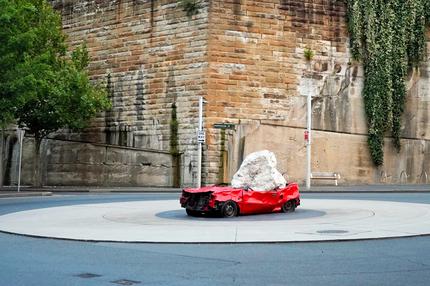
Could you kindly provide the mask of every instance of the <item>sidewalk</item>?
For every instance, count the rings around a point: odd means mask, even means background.
[[[78,193],[82,192],[101,193],[178,193],[183,189],[179,188],[157,187],[103,187],[81,186],[45,186],[41,188],[21,187],[21,191],[17,192],[16,186],[7,186],[0,188],[0,198],[11,197],[42,196],[49,196],[55,193]],[[401,184],[396,185],[365,185],[343,186],[312,186],[308,192],[302,184],[299,190],[303,193],[363,193],[410,192],[430,192],[430,184],[423,185]]]
[[[129,193],[177,193],[181,192],[181,188],[153,187],[103,187],[81,186],[44,186],[40,188],[35,188],[27,186],[21,187],[20,192],[17,192],[17,186],[5,186],[0,189],[0,198],[17,197],[44,196],[50,196],[55,193],[59,194],[64,193]]]
[[[341,192],[346,193],[370,193],[374,192],[378,193],[389,192],[430,192],[430,184],[401,184],[391,185],[387,184],[385,185],[380,184],[376,185],[364,185],[342,186],[311,186],[311,188],[308,192],[304,186],[300,185],[300,191],[306,193],[304,192],[314,193],[312,192],[319,193],[317,192],[330,193],[332,192],[335,193]]]

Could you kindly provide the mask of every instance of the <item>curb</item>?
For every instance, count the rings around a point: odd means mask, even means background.
[[[0,191],[0,199],[3,198],[8,198],[31,197],[48,196],[52,196],[53,193],[51,192],[46,191],[40,192],[34,192],[24,191],[20,192]]]
[[[21,188],[21,192],[17,193],[15,185],[14,187],[4,187],[0,188],[0,198],[19,197],[42,196],[50,196],[54,194],[71,193],[79,194],[80,193],[91,193],[95,194],[112,193],[132,193],[136,194],[141,193],[164,193],[179,194],[183,188],[154,187],[88,187],[84,186],[58,187],[53,186],[49,187],[34,188],[26,186]],[[307,191],[304,186],[300,186],[300,192],[303,194],[339,194],[368,193],[366,194],[379,193],[430,193],[430,185],[364,185],[360,186],[316,186]]]

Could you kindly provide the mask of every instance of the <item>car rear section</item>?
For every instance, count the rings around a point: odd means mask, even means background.
[[[212,194],[212,191],[194,192],[183,190],[182,193],[180,200],[181,207],[182,207],[188,210],[203,212],[207,212],[212,210],[212,207],[210,207],[210,202]]]
[[[234,216],[238,214],[240,210],[237,202],[241,201],[243,190],[222,186],[206,186],[208,187],[183,189],[180,199],[180,203],[182,207],[186,209],[188,215],[197,216],[203,213],[207,213],[220,214],[224,216]]]

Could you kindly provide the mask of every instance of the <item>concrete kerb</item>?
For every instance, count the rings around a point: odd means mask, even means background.
[[[300,191],[304,193],[306,192],[309,193],[399,193],[404,192],[408,193],[413,192],[430,192],[430,184],[399,184],[395,185],[363,185],[341,186],[313,186],[309,191],[305,190],[305,186],[300,186]]]
[[[6,187],[0,188],[0,194],[11,193],[9,194],[18,193],[43,193],[47,192],[54,193],[114,193],[171,193],[177,193],[181,192],[181,188],[155,187],[99,187],[77,186],[45,186],[40,188],[26,187],[21,188],[21,192],[17,192],[15,187]]]
[[[53,194],[70,193],[151,193],[180,193],[183,188],[155,187],[100,187],[78,186],[45,186],[40,188],[24,187],[18,193],[15,186],[10,187],[8,186],[0,188],[0,198],[11,197],[42,196],[49,196]],[[305,186],[300,185],[300,192],[303,193],[415,193],[430,192],[430,184],[424,185],[367,185],[345,186],[313,186],[309,191],[305,189]]]
[[[44,191],[19,191],[21,192],[14,191],[16,192],[8,191],[0,191],[0,199],[3,198],[7,198],[26,197],[31,197],[48,196],[52,196],[53,193],[52,192]]]

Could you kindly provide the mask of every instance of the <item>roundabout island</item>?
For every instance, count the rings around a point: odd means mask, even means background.
[[[36,209],[11,213],[0,216],[0,232],[36,237],[97,242],[185,243],[235,243],[336,241],[391,238],[430,235],[430,204],[378,201],[322,199],[305,199],[297,210],[291,213],[276,213],[240,216],[232,218],[208,217],[189,217],[176,200],[161,200],[86,204]]]

